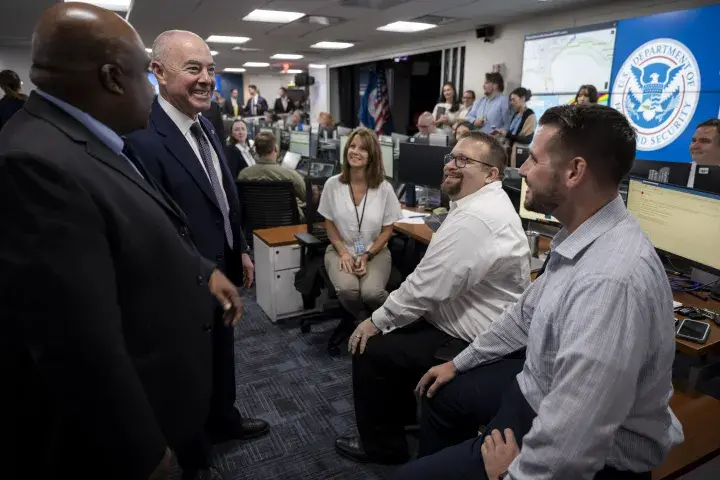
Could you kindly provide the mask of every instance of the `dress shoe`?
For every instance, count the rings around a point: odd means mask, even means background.
[[[259,419],[242,418],[238,420],[225,425],[222,429],[212,431],[209,435],[213,443],[218,443],[231,440],[248,440],[260,437],[268,433],[270,429],[269,425],[266,421]]]
[[[405,464],[409,459],[407,452],[382,457],[370,456],[365,452],[360,437],[346,437],[338,437],[335,441],[335,448],[338,453],[345,457],[360,463],[375,463],[387,465]]]
[[[191,472],[183,472],[182,476],[182,480],[227,480],[227,477],[219,470],[215,467],[211,467],[208,469],[203,469]]]

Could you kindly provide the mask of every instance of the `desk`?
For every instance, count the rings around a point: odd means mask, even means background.
[[[711,321],[704,321],[710,324],[711,330],[708,340],[704,344],[700,344],[680,339],[676,339],[677,349],[686,354],[694,356],[704,356],[710,353],[720,353],[720,327]],[[690,306],[707,308],[720,313],[720,302],[712,300],[704,301],[687,293],[681,292],[674,294],[674,300],[683,303],[683,305]],[[686,317],[676,316],[681,320]]]
[[[419,224],[395,223],[393,226],[393,230],[398,233],[401,233],[410,237],[417,241],[425,244],[429,244],[432,238],[433,232],[431,228],[425,223]],[[407,207],[403,205],[403,209],[420,213],[427,213],[423,207]]]

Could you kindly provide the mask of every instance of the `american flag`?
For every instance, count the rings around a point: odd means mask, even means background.
[[[361,104],[359,115],[360,123],[364,126],[372,129],[379,134],[389,134],[392,130],[387,81],[384,67],[378,63],[374,72],[371,72],[369,79]]]

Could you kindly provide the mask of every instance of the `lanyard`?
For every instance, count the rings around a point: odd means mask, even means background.
[[[355,204],[354,195],[351,184],[348,182],[349,189],[351,196],[351,202],[354,208],[354,210],[358,224],[358,235],[362,234],[361,233],[361,228],[364,217],[366,207],[368,199],[368,193],[366,188],[366,193],[363,200],[362,199],[363,205],[362,214],[358,215],[357,207]]]

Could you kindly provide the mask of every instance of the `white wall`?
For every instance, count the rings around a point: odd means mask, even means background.
[[[31,51],[29,47],[25,48],[7,47],[0,47],[0,70],[10,69],[18,73],[23,83],[22,90],[25,93],[29,93],[34,87],[29,77],[29,73],[31,64]],[[0,96],[4,95],[0,89]]]
[[[575,27],[616,20],[644,16],[668,11],[688,9],[709,4],[716,4],[718,0],[624,0],[601,6],[586,8],[565,13],[557,13],[499,27],[496,38],[492,43],[486,43],[481,39],[476,39],[474,32],[468,33],[466,40],[465,71],[464,87],[481,93],[485,73],[491,71],[493,64],[504,63],[503,72],[506,84],[506,93],[518,87],[521,79],[524,39],[525,35],[565,28]]]
[[[313,123],[317,122],[317,119],[320,112],[330,112],[329,103],[329,68],[319,69],[313,69],[315,68],[309,70],[309,75],[315,78],[315,84],[310,87],[310,114],[311,122]]]

